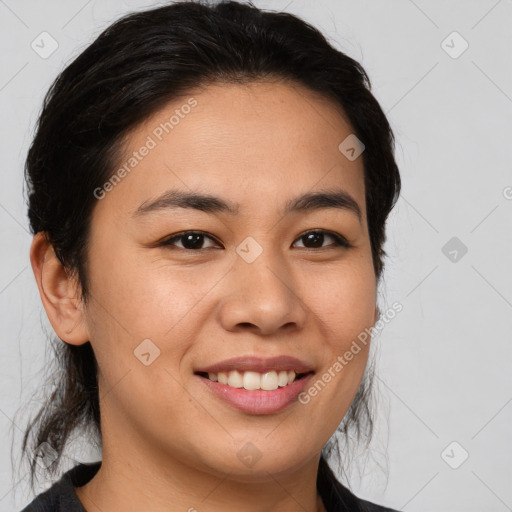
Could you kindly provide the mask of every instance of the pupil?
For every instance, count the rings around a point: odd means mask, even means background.
[[[204,236],[200,234],[196,234],[192,233],[194,234],[189,234],[184,236],[184,239],[183,244],[185,247],[189,249],[193,249],[200,248],[202,244],[202,236]]]
[[[317,232],[313,232],[315,233],[310,233],[306,235],[305,236],[308,241],[313,243],[314,247],[321,247],[323,242],[323,233]]]

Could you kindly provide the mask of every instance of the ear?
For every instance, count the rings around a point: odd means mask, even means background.
[[[79,287],[76,280],[69,277],[65,269],[57,257],[52,246],[47,240],[44,232],[39,232],[34,236],[30,250],[30,259],[42,302],[52,327],[60,339],[72,345],[81,345],[90,340],[84,320],[82,303],[79,293]]]

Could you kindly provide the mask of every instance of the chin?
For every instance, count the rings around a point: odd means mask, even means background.
[[[304,451],[304,446],[295,448],[289,443],[284,443],[280,446],[286,446],[288,450],[287,454],[283,448],[276,450],[269,448],[268,451],[257,450],[254,445],[247,444],[241,449],[237,449],[232,456],[226,457],[226,452],[220,453],[220,465],[217,460],[210,465],[211,469],[224,475],[229,474],[229,480],[236,481],[242,483],[266,483],[291,476],[295,473],[310,460],[312,456],[308,456]]]

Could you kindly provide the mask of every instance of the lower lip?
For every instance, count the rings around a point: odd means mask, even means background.
[[[198,377],[208,388],[212,393],[230,405],[245,413],[257,415],[270,414],[276,413],[281,411],[296,400],[298,396],[304,389],[314,374],[310,373],[288,385],[276,389],[271,391],[259,390],[247,390],[244,388],[235,388],[209,379],[198,375]]]

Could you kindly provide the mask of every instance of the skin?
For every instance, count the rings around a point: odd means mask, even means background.
[[[103,447],[102,466],[96,476],[76,493],[89,512],[141,511],[151,504],[151,511],[273,511],[288,512],[325,510],[315,488],[320,452],[346,414],[361,381],[368,358],[369,343],[307,404],[295,402],[277,414],[257,415],[245,414],[213,396],[193,370],[231,357],[291,355],[310,363],[320,378],[349,347],[358,334],[377,322],[376,285],[367,224],[362,156],[350,162],[337,147],[353,131],[334,103],[295,84],[259,81],[248,84],[210,85],[192,95],[198,103],[119,184],[98,201],[93,212],[87,258],[91,293],[87,306],[80,302],[78,283],[67,275],[41,234],[35,235],[31,249],[31,261],[43,303],[53,328],[63,341],[77,346],[90,340],[98,361]],[[188,208],[158,211],[134,219],[133,213],[141,203],[175,188],[209,193],[240,204],[239,215],[211,214]],[[330,208],[282,215],[283,204],[298,195],[326,188],[343,189],[356,200],[362,212],[362,222],[349,210]],[[146,141],[152,130],[186,103],[188,96],[171,102],[129,134],[121,164]],[[188,229],[207,232],[200,249],[185,249],[183,237],[172,246],[160,246],[156,243]],[[354,247],[337,246],[328,234],[315,246],[301,235],[314,228],[342,234]],[[148,337],[160,349],[160,355],[147,367],[133,354],[138,345]],[[264,251],[249,265],[235,250],[246,237],[253,237]],[[241,462],[236,453],[250,440],[262,456],[251,468]]]

